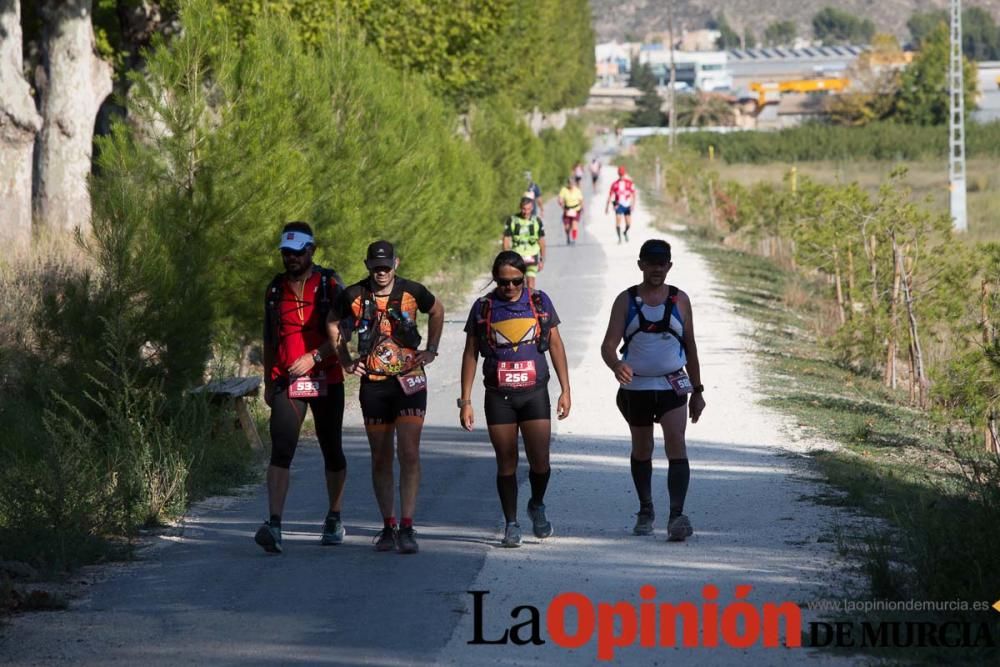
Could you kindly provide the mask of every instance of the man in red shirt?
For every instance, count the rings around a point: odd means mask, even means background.
[[[604,213],[608,214],[610,206],[614,202],[616,219],[616,230],[618,238],[620,244],[622,240],[621,224],[623,217],[625,222],[624,239],[628,242],[628,234],[631,224],[631,213],[637,198],[637,193],[632,179],[627,176],[625,167],[619,165],[618,170],[619,177],[611,186]]]
[[[325,321],[331,305],[343,289],[343,283],[335,272],[313,264],[312,259],[316,247],[311,227],[305,222],[290,222],[283,228],[279,247],[285,271],[273,279],[266,292],[263,356],[265,372],[265,400],[270,409],[271,456],[267,474],[270,517],[256,533],[255,541],[269,553],[282,553],[281,517],[289,485],[289,470],[307,408],[311,408],[324,462],[329,509],[323,528],[321,544],[340,544],[346,536],[340,514],[346,471],[346,461],[342,446],[342,429],[344,406],[343,372],[328,337]]]

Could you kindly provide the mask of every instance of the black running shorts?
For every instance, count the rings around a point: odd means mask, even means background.
[[[391,425],[397,422],[413,421],[422,423],[426,412],[427,402],[427,393],[426,388],[408,397],[396,377],[389,377],[384,380],[374,381],[363,379],[360,387],[359,398],[365,426]]]
[[[627,390],[620,388],[616,400],[618,408],[630,426],[643,427],[659,423],[664,414],[671,410],[687,405],[687,395],[678,396],[673,390]]]
[[[551,407],[547,385],[542,385],[530,390],[519,392],[513,392],[490,388],[486,388],[484,407],[487,425],[516,424],[533,420],[551,420]]]

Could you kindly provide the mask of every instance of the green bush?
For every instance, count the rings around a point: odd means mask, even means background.
[[[701,132],[680,134],[678,138],[681,145],[689,147],[704,156],[708,154],[709,146],[714,146],[716,155],[729,163],[758,163],[834,160],[852,161],[861,159],[909,161],[930,158],[946,158],[948,137],[945,128],[929,126],[912,126],[888,122],[880,122],[861,127],[846,127],[813,123],[774,132],[739,132],[724,134]],[[1000,121],[985,124],[971,123],[967,126],[966,149],[968,157],[1000,157]]]

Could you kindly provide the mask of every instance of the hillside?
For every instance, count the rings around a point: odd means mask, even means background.
[[[759,38],[766,27],[774,21],[790,19],[797,23],[799,37],[812,38],[811,18],[825,6],[832,6],[872,20],[878,31],[892,33],[904,40],[910,38],[905,23],[913,13],[936,8],[948,8],[948,0],[806,0],[673,0],[675,9],[675,26],[678,31],[704,28],[707,21],[724,14],[730,25],[738,32],[744,27]],[[628,34],[642,39],[648,33],[668,30],[667,9],[670,0],[591,0],[595,28],[599,41],[621,40]],[[1000,18],[1000,0],[974,0],[963,4],[966,8],[978,5]]]

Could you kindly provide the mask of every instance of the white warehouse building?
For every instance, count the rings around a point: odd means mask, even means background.
[[[733,88],[733,76],[728,67],[728,54],[724,51],[691,52],[674,50],[674,59],[676,74],[676,81],[689,87],[703,91],[728,90]],[[662,86],[668,85],[670,77],[670,50],[662,45],[644,45],[639,54],[639,64],[648,64]]]

